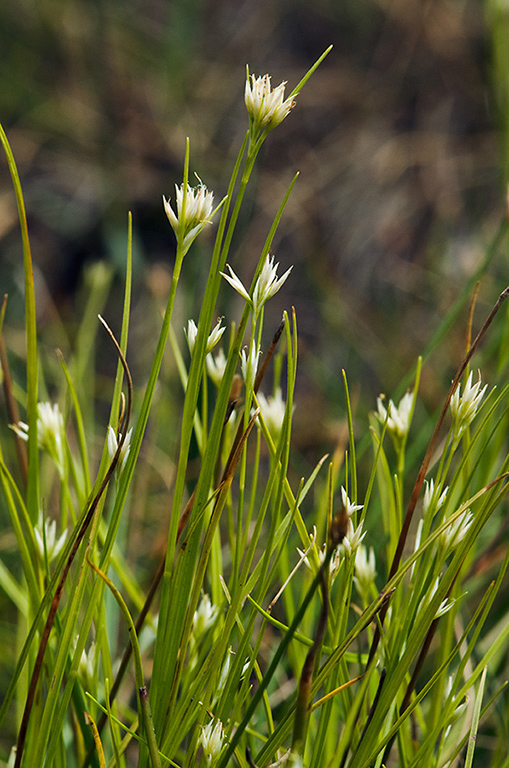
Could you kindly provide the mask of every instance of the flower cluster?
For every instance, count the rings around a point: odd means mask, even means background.
[[[397,408],[393,401],[389,399],[389,405],[387,410],[383,403],[383,396],[377,397],[377,406],[378,410],[376,414],[382,425],[387,425],[387,430],[393,439],[398,441],[405,437],[409,430],[413,404],[413,393],[409,392],[403,396]]]
[[[271,77],[267,74],[259,77],[252,75],[247,77],[245,88],[245,102],[249,117],[251,137],[256,138],[262,129],[271,130],[281,123],[295,105],[294,95],[284,99],[286,80],[275,88],[271,89]]]
[[[194,240],[203,229],[207,223],[211,223],[211,219],[213,215],[213,194],[201,181],[197,187],[192,187],[187,183],[187,187],[175,185],[176,193],[177,213],[174,212],[168,200],[163,196],[163,204],[168,218],[177,238],[182,235],[183,241],[183,250],[186,254]]]
[[[355,562],[355,572],[354,581],[360,594],[367,599],[376,576],[376,563],[373,548],[369,548],[369,555],[365,546],[361,544],[356,551]]]
[[[277,387],[273,396],[266,396],[261,393],[257,394],[257,398],[261,413],[270,434],[276,437],[280,433],[283,423],[286,408],[286,404],[282,397],[281,387]]]
[[[470,373],[461,396],[461,385],[458,385],[451,398],[450,405],[453,423],[453,429],[456,440],[470,424],[474,418],[487,388],[487,385],[481,388],[482,381],[480,372],[478,372],[478,381],[472,385],[472,372]]]
[[[198,642],[213,624],[218,613],[218,608],[212,604],[208,594],[203,594],[199,604],[194,613],[193,620],[193,636]]]
[[[38,523],[34,528],[34,533],[38,551],[43,560],[46,554],[48,563],[50,563],[58,557],[64,546],[67,536],[65,529],[58,539],[56,535],[56,521],[45,517],[40,510]]]
[[[344,487],[341,487],[341,493],[344,510],[348,518],[347,531],[341,542],[335,549],[330,561],[329,570],[332,584],[340,569],[343,556],[349,557],[355,554],[366,534],[363,530],[363,521],[355,528],[351,518],[355,512],[362,509],[364,505],[360,505],[352,503]],[[327,552],[327,546],[325,543],[322,548],[318,550],[319,563],[323,563]],[[311,569],[313,569],[306,553],[298,549],[301,560]],[[313,547],[315,545],[316,533],[316,529],[311,537]]]
[[[221,338],[225,330],[225,327],[221,325],[222,319],[218,318],[216,324],[208,336],[206,348],[206,354],[208,355]],[[193,319],[189,319],[187,329],[184,329],[186,335],[190,352],[193,352],[196,340],[198,329]]]
[[[253,391],[255,382],[258,364],[258,360],[261,350],[257,343],[253,339],[249,351],[246,351],[247,347],[241,351],[241,369],[247,391]]]
[[[445,549],[449,549],[455,547],[466,535],[474,519],[473,515],[470,509],[466,509],[464,513],[459,515],[441,535],[441,541]]]
[[[208,354],[206,358],[206,363],[207,371],[211,379],[216,386],[219,387],[221,383],[227,363],[227,359],[222,349],[218,350],[217,355]]]
[[[200,736],[200,740],[206,760],[208,766],[213,765],[217,760],[222,748],[224,739],[224,729],[220,720],[216,721],[212,720],[207,726],[202,726],[202,731]]]
[[[263,306],[274,294],[278,292],[290,274],[292,266],[278,279],[277,272],[280,263],[275,263],[274,256],[267,256],[263,264],[262,269],[254,287],[252,297],[249,293],[240,280],[229,265],[227,265],[230,275],[224,273],[220,273],[244,299],[251,305],[255,318],[258,316]]]
[[[63,477],[65,468],[64,435],[64,426],[62,414],[57,403],[53,404],[46,402],[39,402],[38,407],[37,430],[38,447],[50,455],[54,462],[61,477]],[[28,424],[21,421],[11,427],[23,440],[28,440]]]
[[[423,500],[423,515],[426,516],[429,510],[434,514],[440,510],[446,499],[448,491],[448,486],[441,492],[441,486],[439,483],[435,489],[433,478],[429,482],[425,480],[426,487]]]

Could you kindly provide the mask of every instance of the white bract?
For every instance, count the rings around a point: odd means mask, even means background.
[[[193,319],[189,319],[188,322],[187,329],[184,328],[184,332],[186,335],[188,346],[191,353],[193,352],[195,344],[198,329],[197,328],[196,324]]]
[[[383,403],[383,396],[377,397],[377,406],[378,410],[376,414],[382,425],[387,424],[387,430],[393,438],[400,439],[406,436],[409,429],[413,403],[413,393],[409,392],[404,395],[397,408],[393,401],[389,399],[389,406],[387,410]]]
[[[271,89],[271,77],[267,73],[263,76],[248,75],[245,87],[245,102],[249,117],[251,136],[256,137],[261,129],[271,130],[281,123],[295,105],[295,94],[285,100],[284,95],[286,80],[275,88]]]
[[[224,737],[224,730],[220,720],[215,721],[213,720],[206,726],[202,726],[202,732],[200,736],[200,740],[207,763],[210,767],[217,759],[222,749]]]
[[[450,406],[453,422],[453,429],[456,437],[459,437],[464,430],[468,427],[474,418],[488,385],[481,388],[482,381],[480,371],[478,371],[478,381],[472,385],[472,370],[464,387],[463,393],[461,396],[461,385],[458,385],[451,398]]]
[[[163,204],[168,218],[177,238],[182,232],[184,253],[186,253],[193,241],[206,225],[211,222],[211,218],[213,214],[213,194],[201,181],[197,187],[191,187],[188,183],[184,196],[184,185],[175,185],[176,192],[177,214],[172,208],[169,201],[163,195]]]

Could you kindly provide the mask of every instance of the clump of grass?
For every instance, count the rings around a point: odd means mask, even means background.
[[[507,295],[503,292],[460,364],[434,427],[428,419],[413,438],[413,418],[419,407],[420,360],[410,390],[396,403],[380,399],[366,438],[358,435],[345,374],[343,383],[349,432],[349,451],[325,471],[326,456],[308,476],[295,483],[289,470],[298,348],[296,311],[285,312],[279,329],[264,328],[264,308],[291,276],[291,265],[280,267],[270,249],[296,177],[292,180],[260,252],[257,268],[248,287],[229,262],[241,205],[261,148],[271,131],[294,110],[296,97],[328,50],[285,100],[284,83],[273,89],[269,77],[246,76],[245,100],[250,123],[225,196],[214,208],[214,194],[201,182],[189,184],[190,150],[187,142],[182,183],[163,205],[177,240],[176,259],[151,367],[146,382],[132,382],[127,353],[131,289],[131,224],[128,240],[123,318],[118,339],[101,317],[118,363],[107,420],[100,430],[102,453],[94,471],[93,390],[83,379],[99,323],[82,331],[90,337],[62,367],[51,402],[39,396],[50,388],[39,352],[31,258],[21,187],[5,133],[1,133],[17,196],[23,238],[26,302],[26,388],[12,382],[2,346],[3,379],[12,430],[3,432],[0,481],[21,564],[16,574],[0,566],[0,584],[17,611],[16,656],[0,716],[16,740],[16,748],[2,760],[15,766],[163,766],[292,765],[360,768],[375,765],[456,765],[461,754],[472,765],[476,735],[489,718],[504,688],[496,671],[508,643],[509,625],[502,613],[495,637],[485,631],[509,562],[503,553],[495,579],[482,578],[481,559],[497,539],[509,465],[505,440],[508,387],[488,387],[468,369]],[[150,488],[137,480],[145,472],[143,450],[160,424],[179,435],[164,550],[157,563],[128,563],[125,554],[129,522],[137,507],[150,503]],[[198,320],[186,324],[187,348],[171,324],[180,277],[194,242],[213,221],[218,225]],[[183,402],[169,414],[164,400],[170,390],[161,367],[168,341],[183,385]],[[218,321],[225,290],[235,290],[245,304],[240,318]],[[273,379],[272,395],[262,393],[269,371]],[[142,571],[152,570],[151,586],[142,583]],[[89,303],[100,303],[98,286]]]

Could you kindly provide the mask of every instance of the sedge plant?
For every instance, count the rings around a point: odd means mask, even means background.
[[[109,325],[104,280],[92,278],[84,328],[67,360],[60,352],[57,372],[47,364],[36,321],[32,260],[21,185],[5,132],[1,134],[17,197],[23,241],[26,314],[26,382],[13,381],[3,335],[0,350],[7,416],[0,440],[0,484],[15,544],[15,568],[0,562],[0,585],[17,623],[9,681],[0,709],[2,764],[17,767],[139,766],[342,767],[474,765],[486,723],[492,733],[491,766],[508,765],[503,753],[505,692],[500,672],[509,641],[509,622],[499,600],[509,559],[503,547],[503,517],[509,462],[506,439],[508,387],[485,382],[472,366],[485,337],[497,332],[505,290],[468,348],[437,416],[423,417],[419,391],[423,363],[419,359],[410,388],[398,399],[380,397],[365,436],[359,436],[345,372],[342,383],[350,443],[341,461],[324,458],[300,481],[291,470],[291,437],[298,354],[296,310],[284,311],[279,328],[266,328],[264,309],[291,276],[291,264],[279,264],[271,248],[296,177],[291,181],[263,245],[250,284],[241,280],[242,265],[232,264],[239,213],[263,143],[296,106],[296,98],[327,50],[286,99],[284,83],[273,89],[269,76],[246,75],[245,98],[249,122],[225,195],[218,205],[204,182],[190,183],[190,147],[186,144],[183,181],[162,205],[176,239],[176,255],[152,361],[145,381],[132,380],[128,348],[132,275],[132,225],[129,219],[123,315],[118,337]],[[151,504],[147,454],[161,427],[178,438],[168,494],[164,544],[151,566],[127,555],[129,523],[138,506]],[[172,323],[180,278],[198,237],[217,226],[199,315],[180,334]],[[88,386],[97,334],[104,333],[118,361],[106,418],[98,429],[102,450],[96,455],[94,387]],[[240,317],[223,319],[227,293],[239,295],[244,307]],[[163,361],[167,350],[174,361],[181,384],[168,377]],[[497,571],[486,578],[485,553],[491,553]],[[500,245],[508,227],[505,218],[495,240]],[[6,301],[0,319],[9,317]],[[170,411],[165,398],[179,405]]]

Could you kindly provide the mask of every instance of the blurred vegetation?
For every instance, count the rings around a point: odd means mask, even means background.
[[[161,207],[161,194],[171,195],[181,168],[185,135],[191,136],[191,165],[220,196],[225,190],[224,155],[245,129],[243,95],[244,67],[295,83],[299,75],[330,42],[335,48],[299,101],[299,110],[268,143],[258,182],[261,200],[266,202],[236,247],[250,274],[269,220],[294,167],[302,172],[274,249],[282,264],[295,263],[294,278],[287,288],[287,303],[297,307],[302,347],[300,393],[317,408],[344,366],[372,401],[381,387],[389,392],[409,369],[482,257],[502,212],[504,175],[499,136],[506,99],[503,7],[479,3],[409,0],[287,2],[125,0],[23,2],[0,7],[0,113],[19,165],[27,201],[34,257],[40,271],[39,314],[50,324],[54,307],[69,316],[85,263],[104,259],[118,268],[124,261],[127,210],[133,210],[140,297],[142,284],[150,290],[171,262],[174,243]],[[0,193],[1,256],[0,281],[14,303],[19,294],[19,238],[10,181],[4,164]],[[500,264],[483,283],[478,302],[486,309],[499,291],[496,280],[506,264]],[[443,348],[444,359],[457,358],[462,329]],[[433,393],[433,380],[422,382]],[[197,275],[187,276],[191,288]]]

